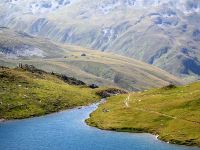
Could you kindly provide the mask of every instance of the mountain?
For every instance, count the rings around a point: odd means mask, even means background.
[[[199,47],[200,41],[200,30],[199,26],[200,20],[200,0],[112,0],[103,0],[99,1],[83,0],[44,0],[40,1],[30,0],[2,0],[0,3],[0,25],[12,28],[19,31],[24,31],[35,36],[40,36],[52,39],[59,42],[75,44],[81,46],[108,52],[112,52],[140,60],[159,67],[175,75],[192,80],[200,77],[200,51]]]
[[[23,32],[16,32],[7,28],[0,28],[0,65],[12,67],[16,67],[19,63],[26,64],[30,64],[35,66],[40,69],[50,72],[61,73],[71,77],[74,77],[87,83],[88,84],[96,84],[104,86],[108,86],[119,87],[129,90],[133,90],[135,91],[147,89],[154,87],[161,87],[167,85],[171,83],[175,84],[179,84],[184,83],[174,76],[158,68],[142,62],[126,57],[118,55],[111,53],[105,53],[87,49],[81,47],[63,44],[56,43],[51,41],[47,39],[39,38],[31,36]]]

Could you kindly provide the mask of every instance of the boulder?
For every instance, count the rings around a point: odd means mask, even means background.
[[[93,89],[99,88],[99,86],[95,84],[92,84],[88,86]]]
[[[164,87],[162,88],[166,90],[168,89],[172,89],[176,88],[176,86],[172,84],[170,84]]]
[[[86,56],[86,54],[84,53],[82,54],[80,55],[82,56]]]

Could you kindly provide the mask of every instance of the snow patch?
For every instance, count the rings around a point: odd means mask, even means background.
[[[25,45],[21,46],[9,47],[5,48],[5,47],[0,48],[1,54],[3,54],[5,57],[10,58],[16,59],[20,57],[34,57],[32,56],[41,57],[45,57],[44,54],[44,52],[38,48],[33,47],[28,45]]]

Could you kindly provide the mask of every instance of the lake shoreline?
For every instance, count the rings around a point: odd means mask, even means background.
[[[3,144],[7,141],[11,140],[15,141],[14,144],[19,142],[15,142],[19,139],[18,136],[26,141],[27,137],[31,138],[27,141],[35,141],[38,146],[49,146],[48,143],[50,141],[58,141],[56,146],[53,144],[51,148],[55,146],[55,150],[66,149],[67,145],[73,143],[64,144],[58,149],[61,143],[65,142],[72,138],[72,141],[77,141],[83,135],[87,137],[91,137],[91,132],[93,137],[95,137],[99,140],[93,140],[98,143],[95,150],[97,150],[101,147],[103,143],[110,139],[111,141],[111,145],[114,149],[118,150],[120,145],[119,143],[123,144],[124,142],[128,142],[125,149],[127,150],[137,148],[141,144],[141,150],[145,150],[147,146],[143,146],[144,142],[150,144],[158,150],[159,150],[159,146],[169,147],[164,150],[189,150],[190,147],[180,147],[177,145],[174,146],[158,140],[156,136],[146,133],[131,134],[127,133],[118,134],[117,132],[102,131],[96,128],[89,126],[84,121],[89,118],[91,113],[97,109],[99,102],[91,105],[81,107],[77,107],[72,109],[67,109],[67,110],[49,114],[41,117],[31,118],[23,120],[19,120],[15,122],[9,121],[4,124],[3,122],[0,130],[4,128],[5,133],[1,132],[1,138],[5,139],[8,138],[8,139],[1,143],[4,148],[9,148],[13,145]],[[19,127],[18,130],[19,131],[13,138],[12,136],[6,137],[6,134],[14,132],[10,130],[11,125],[13,128],[17,125]],[[88,142],[92,144],[91,140],[85,140],[82,144],[78,145],[74,144],[73,148],[78,149],[86,143]],[[46,141],[41,141],[38,145],[38,134],[45,137]],[[37,131],[33,138],[32,131],[38,130],[39,127],[39,132]],[[18,147],[27,147],[28,143],[23,144]],[[50,134],[49,139],[43,134],[45,133]],[[31,150],[36,149],[35,145],[33,145]],[[193,148],[191,147],[191,150],[198,150],[200,149]],[[21,136],[21,133],[23,133],[24,136]],[[114,137],[117,140],[113,140]],[[94,149],[93,145],[91,149]],[[87,148],[83,150],[88,150],[88,148]],[[53,139],[52,137],[57,137]],[[155,150],[153,147],[152,150]],[[69,133],[71,134],[64,134]]]
[[[52,115],[58,113],[68,111],[77,109],[81,109],[85,107],[92,106],[90,105],[95,105],[97,106],[105,100],[103,99],[99,100],[95,100],[97,101],[94,103],[89,103],[91,104],[77,106],[71,107],[61,110],[49,113],[38,115],[32,116],[21,118],[14,118],[6,119],[2,118],[0,119],[0,123],[11,121],[15,121],[19,120],[30,119],[40,117],[44,117],[48,115]]]
[[[106,128],[100,127],[91,123],[88,120],[90,119],[90,115],[89,118],[85,118],[84,122],[88,125],[88,126],[97,128],[101,130],[108,131],[118,132],[131,133],[136,133],[134,134],[140,133],[144,133],[153,135],[158,140],[171,144],[181,145],[185,146],[196,147],[200,148],[200,145],[196,145],[191,143],[182,143],[182,141],[179,141],[175,139],[171,140],[165,139],[160,137],[159,134],[150,132],[146,130],[141,128],[142,129],[132,129],[134,128],[127,129],[119,128],[121,129],[113,128]],[[6,119],[2,118],[0,119],[0,123],[3,123],[9,121],[14,121],[28,119],[34,118],[41,117],[54,114],[61,112],[68,111],[76,109],[81,109],[88,106],[95,104],[97,106],[105,101],[105,99],[103,99],[99,101],[99,102],[82,106],[77,106],[68,108],[64,110],[62,110],[55,112],[50,113],[42,115],[34,116],[25,118],[13,119]],[[90,113],[92,114],[95,110],[94,111]]]
[[[106,128],[100,127],[97,125],[95,125],[91,123],[88,121],[90,118],[90,117],[86,119],[85,122],[88,126],[94,127],[100,129],[100,130],[111,131],[118,132],[131,133],[135,133],[135,134],[139,133],[150,134],[154,136],[155,136],[156,139],[166,143],[171,144],[183,146],[195,147],[200,148],[200,145],[198,145],[191,143],[184,143],[181,141],[179,141],[175,139],[170,140],[166,139],[160,137],[159,134],[150,132],[146,130],[141,128],[142,129],[126,129],[120,128],[122,129],[112,128]]]
[[[31,116],[27,117],[20,118],[16,118],[2,119],[4,118],[0,119],[0,123],[11,121],[14,121],[21,120],[34,118],[48,116],[46,115],[51,115],[61,112],[69,111],[75,109],[83,109],[81,108],[86,107],[91,105],[93,104],[89,104],[87,105],[79,106],[71,107],[61,110],[49,113],[38,115]]]
[[[5,122],[7,120],[2,118],[0,119],[0,123],[3,122]]]

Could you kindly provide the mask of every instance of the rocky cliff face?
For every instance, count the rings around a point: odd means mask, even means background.
[[[200,20],[200,1],[196,0],[110,0],[103,0],[99,1],[85,0],[45,0],[41,1],[25,0],[5,0],[0,3],[0,25],[9,27],[27,32],[33,35],[41,36],[65,43],[70,43],[104,51],[109,51],[141,60],[159,67],[179,76],[186,77],[194,76],[196,79],[200,76],[199,72],[195,70],[200,70],[200,55],[199,51],[200,37],[200,30],[199,26]]]

